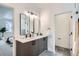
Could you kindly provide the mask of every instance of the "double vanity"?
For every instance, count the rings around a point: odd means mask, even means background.
[[[20,14],[20,36],[24,36],[24,37],[20,39],[16,39],[16,56],[37,56],[43,52],[43,51],[47,50],[47,47],[48,35],[43,35],[45,34],[41,32],[41,27],[39,26],[41,26],[40,22],[41,24],[39,17],[35,14],[31,12],[25,11],[25,12]]]
[[[16,55],[19,56],[37,56],[43,52],[43,51],[47,50],[47,46],[48,36],[38,36],[40,37],[33,38],[29,38],[21,40],[16,40]]]

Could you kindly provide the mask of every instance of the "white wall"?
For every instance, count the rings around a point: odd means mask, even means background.
[[[40,17],[41,29],[40,31],[44,34],[48,31],[49,25],[49,21],[50,15],[49,17],[50,13],[47,9],[43,9],[42,11],[41,9]]]
[[[43,6],[45,6],[45,8],[42,8],[41,12],[40,13],[41,15],[40,16],[42,21],[41,21],[43,25],[43,27],[41,27],[42,28],[45,27],[44,29],[42,29],[41,31],[44,31],[47,30],[47,28],[50,28],[50,30],[49,30],[49,37],[48,38],[50,38],[48,39],[48,49],[49,51],[55,52],[55,16],[56,14],[63,13],[63,12],[73,11],[73,8],[74,8],[74,4],[54,4],[53,6],[52,4],[44,5]],[[45,23],[42,22],[44,21]],[[47,8],[45,9],[45,8]],[[42,5],[42,4],[41,4]],[[48,23],[47,22],[48,22]]]

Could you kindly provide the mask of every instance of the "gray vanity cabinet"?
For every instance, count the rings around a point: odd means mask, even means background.
[[[40,54],[39,53],[38,50],[39,52],[38,48],[39,50],[38,46],[39,48],[38,41],[39,40],[34,40],[36,41],[32,41],[32,56],[36,56]]]
[[[22,43],[18,41],[16,41],[16,55],[19,56],[37,56],[43,52],[45,50],[47,50],[47,37],[43,37],[45,38],[42,38],[32,41],[26,43]]]
[[[43,38],[42,38],[38,40],[38,50],[39,52],[38,51],[39,54],[43,52],[44,48],[44,45]]]
[[[19,56],[25,56],[28,55],[26,56],[32,55],[32,42],[23,43],[16,41],[16,55]]]
[[[45,37],[38,40],[38,48],[39,54],[43,52],[45,50],[47,50],[47,37]]]
[[[48,45],[47,47],[47,41],[48,37],[44,37],[43,39],[44,45],[44,50],[47,50]]]

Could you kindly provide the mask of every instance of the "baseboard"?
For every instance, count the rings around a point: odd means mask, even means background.
[[[71,50],[69,48],[59,47],[61,46],[54,46],[60,48],[60,49],[64,49]]]

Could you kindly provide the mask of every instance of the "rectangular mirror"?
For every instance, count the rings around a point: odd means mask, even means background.
[[[30,20],[29,16],[26,15],[22,13],[20,15],[20,35],[27,35],[29,32],[29,18]]]
[[[40,29],[39,24],[40,26],[39,22],[40,24],[38,16],[27,12],[28,13],[21,13],[20,16],[20,35],[25,35],[27,37],[28,36],[30,37],[33,36],[31,37],[36,36],[40,33]]]
[[[34,28],[35,34],[38,34],[39,32],[39,20],[36,16],[36,18],[34,18],[34,27],[35,29]]]
[[[33,17],[30,17],[30,33],[33,34]]]
[[[39,20],[37,16],[35,15],[31,15],[30,20],[30,33],[34,36],[35,35],[36,37],[37,33],[39,33],[39,29],[38,31],[39,27]]]

